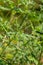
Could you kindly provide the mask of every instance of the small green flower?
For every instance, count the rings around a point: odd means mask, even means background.
[[[13,58],[13,54],[7,53],[6,55],[6,59],[12,59]]]

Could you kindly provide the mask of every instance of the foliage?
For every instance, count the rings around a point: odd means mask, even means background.
[[[0,0],[0,65],[43,65],[43,0]]]

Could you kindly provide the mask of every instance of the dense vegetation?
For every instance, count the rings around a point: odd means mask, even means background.
[[[0,0],[0,65],[43,65],[43,0]]]

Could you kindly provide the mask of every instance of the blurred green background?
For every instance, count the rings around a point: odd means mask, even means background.
[[[43,65],[43,0],[0,0],[0,65]]]

